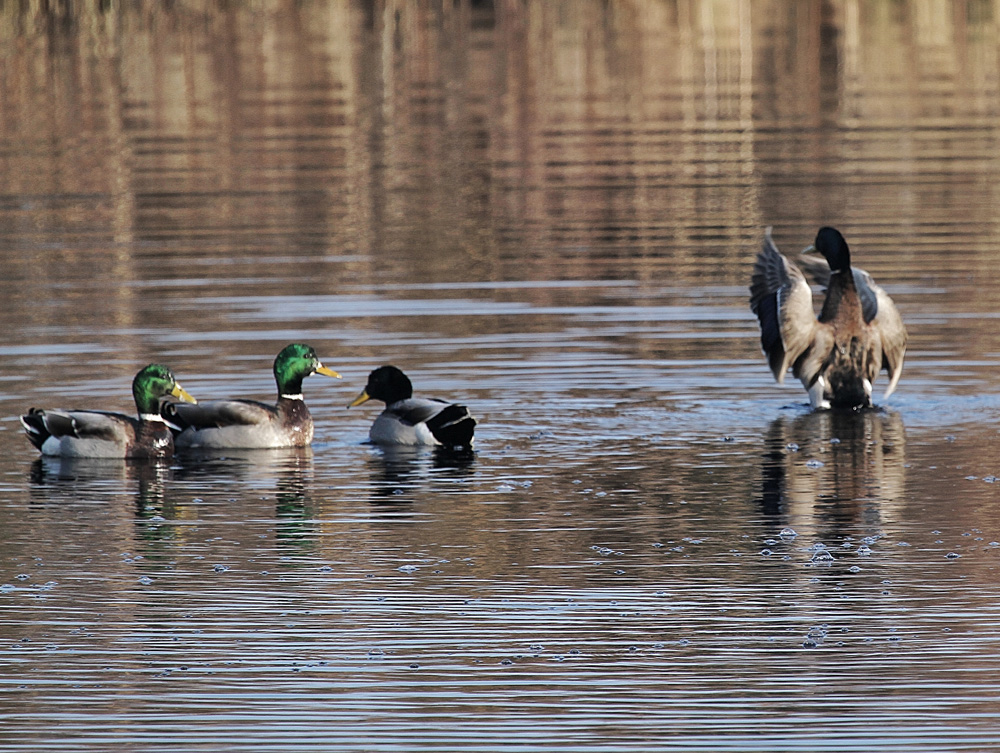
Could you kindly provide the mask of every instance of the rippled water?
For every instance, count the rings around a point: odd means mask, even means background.
[[[0,8],[0,255],[0,380],[0,751],[48,750],[985,750],[996,746],[1000,714],[998,294],[1000,91],[994,3],[636,3],[256,3],[250,8],[188,3],[165,10],[88,3]],[[806,245],[823,222],[842,228],[862,265],[895,297],[911,335],[900,389],[879,410],[859,415],[811,414],[800,386],[773,384],[746,301],[750,266],[765,225],[788,252]],[[345,380],[308,379],[304,389],[318,424],[312,450],[181,456],[164,464],[39,460],[16,420],[30,406],[95,406],[131,412],[130,377],[151,359],[168,363],[195,397],[272,396],[271,359],[290,340],[308,341]],[[390,361],[408,371],[419,392],[465,401],[481,420],[472,455],[381,449],[363,443],[376,408],[345,409],[373,367]]]

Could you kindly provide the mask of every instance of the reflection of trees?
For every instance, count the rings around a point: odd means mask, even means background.
[[[898,412],[866,411],[816,411],[790,419],[783,416],[772,422],[765,438],[760,504],[764,512],[801,533],[861,523],[874,529],[897,518],[905,487],[905,434],[902,420]]]
[[[63,326],[70,306],[75,324],[122,357],[145,361],[149,328],[161,325],[165,299],[176,305],[176,288],[149,284],[178,273],[162,257],[195,261],[206,283],[187,288],[183,325],[222,332],[255,326],[203,301],[221,295],[308,295],[387,283],[378,295],[440,299],[440,284],[458,280],[623,280],[638,283],[603,296],[663,305],[664,287],[743,286],[761,227],[774,223],[782,247],[802,247],[822,221],[842,223],[861,249],[883,243],[864,264],[882,283],[919,279],[933,249],[896,248],[893,229],[879,235],[863,228],[919,228],[938,221],[965,229],[971,276],[992,274],[1000,132],[1000,86],[993,5],[972,0],[959,13],[948,0],[852,4],[758,0],[736,3],[569,0],[539,3],[302,2],[109,4],[85,0],[78,3],[8,3],[0,7],[0,140],[20,147],[0,153],[9,209],[4,208],[7,278],[19,281],[0,305],[34,326]],[[567,306],[594,302],[593,290],[539,286],[465,291],[461,295]],[[524,325],[485,317],[438,317],[431,325],[451,341]],[[98,284],[105,305],[32,306],[70,276],[82,284],[72,295],[91,296]],[[996,310],[996,285],[968,285],[975,310]],[[969,321],[983,349],[998,350],[997,330],[986,320]],[[718,342],[695,339],[685,357],[717,358]],[[261,355],[257,339],[231,338],[230,353]],[[295,255],[294,269],[275,280],[274,256]],[[363,313],[343,317],[345,328],[378,329]],[[630,346],[654,358],[663,341],[636,339]],[[29,344],[27,329],[16,325],[8,345]],[[538,318],[528,326],[560,331],[565,323]]]
[[[884,185],[824,173],[824,191],[806,191],[818,178],[809,165],[851,162],[858,171],[913,173],[918,162],[937,158],[946,172],[949,141],[931,127],[945,114],[962,121],[996,115],[1000,100],[991,7],[975,1],[961,14],[946,0],[841,7],[829,3],[744,2],[734,6],[697,1],[553,2],[527,8],[519,3],[364,4],[272,1],[252,4],[6,4],[0,11],[0,74],[4,105],[0,137],[32,147],[0,156],[9,194],[92,197],[90,206],[40,206],[21,233],[63,224],[122,241],[227,234],[230,245],[282,237],[302,252],[360,248],[376,254],[349,269],[359,280],[377,279],[403,257],[422,282],[453,278],[457,269],[475,269],[480,279],[506,277],[526,259],[517,251],[525,246],[548,251],[529,261],[561,274],[625,274],[645,281],[665,261],[688,261],[690,250],[708,242],[715,254],[740,262],[748,238],[779,214],[813,228],[838,191],[847,205],[874,211],[870,197],[882,196],[888,220],[919,220],[920,187],[908,207],[886,205]],[[129,258],[106,254],[105,271],[115,276],[132,267]],[[884,129],[886,138],[856,139],[861,122]],[[982,145],[996,140],[994,119],[981,132]],[[969,201],[962,211],[988,213],[992,207]],[[744,272],[736,264],[719,272],[737,281]],[[233,276],[251,278],[239,268],[251,260],[233,259]],[[37,252],[71,257],[73,248]],[[775,130],[780,123],[796,123],[795,133]],[[996,159],[987,151],[968,158]]]

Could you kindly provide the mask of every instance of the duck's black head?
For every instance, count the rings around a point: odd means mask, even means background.
[[[362,392],[348,407],[359,405],[371,399],[382,401],[388,405],[412,397],[412,385],[409,379],[401,370],[394,366],[388,365],[377,368],[369,374],[366,387]]]
[[[849,270],[851,265],[850,250],[842,234],[834,228],[825,225],[818,232],[813,246],[826,260],[832,272],[839,272]]]

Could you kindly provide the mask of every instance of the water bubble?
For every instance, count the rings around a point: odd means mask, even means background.
[[[984,483],[994,483],[997,481],[997,477],[993,475],[988,475],[983,478]]]
[[[219,573],[228,571],[230,569],[229,566],[222,564],[216,564],[213,568],[214,571]]]
[[[873,550],[868,546],[863,544],[858,546],[856,553],[859,556],[871,556]]]
[[[138,579],[138,583],[142,585],[150,585],[154,582],[152,578],[148,576],[142,576]]]
[[[22,573],[15,576],[17,580],[21,580],[22,581],[26,580],[30,578],[30,574]]]
[[[830,445],[831,444],[840,444],[841,440],[836,437],[834,437],[829,440]]]
[[[12,592],[16,590],[16,586],[9,584],[0,585],[0,593],[8,593]]]
[[[793,442],[786,444],[786,449],[790,452],[797,452],[799,449],[799,444]]]
[[[408,565],[404,565],[397,568],[398,571],[404,573],[411,574],[419,570],[419,567],[415,565],[410,564]]]
[[[771,556],[773,553],[771,549],[765,548],[760,551],[761,556]]]
[[[333,568],[329,565],[325,565],[319,568],[320,572],[332,572]]]
[[[798,534],[795,530],[789,527],[784,527],[779,534],[781,539],[787,541],[792,540],[796,538]]]
[[[823,467],[825,464],[821,461],[815,459],[811,459],[805,463],[805,466],[812,469],[817,469]]]
[[[960,558],[961,555],[955,552],[950,552],[945,555],[947,559],[955,559]]]
[[[501,660],[500,664],[503,666],[509,666],[513,665],[514,661],[508,658],[509,659],[505,659]]]
[[[540,644],[533,644],[529,646],[529,650],[533,651],[534,652],[540,652],[544,650],[544,646]]]
[[[835,560],[834,556],[828,551],[817,551],[811,559],[811,562],[819,564],[832,564]]]
[[[856,565],[853,566],[849,568],[849,572],[854,573],[858,573],[862,571],[862,568]]]

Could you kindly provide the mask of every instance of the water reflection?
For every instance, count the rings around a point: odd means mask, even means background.
[[[780,416],[771,423],[765,435],[765,449],[762,467],[762,492],[758,503],[767,515],[777,517],[800,533],[808,531],[818,534],[860,525],[876,529],[887,521],[895,519],[905,488],[905,432],[902,417],[898,412],[880,410],[850,411],[813,411],[796,417]]]
[[[81,499],[114,497],[122,495],[127,489],[134,488],[135,508],[143,515],[148,509],[162,509],[166,485],[172,474],[171,462],[165,459],[143,460],[72,458],[40,456],[32,462],[29,474],[32,493],[32,502],[38,504],[57,504],[68,501],[76,502]]]
[[[378,505],[412,503],[421,490],[459,482],[471,475],[475,461],[475,451],[467,448],[458,448],[407,446],[373,446],[367,460],[371,491],[371,502]]]

